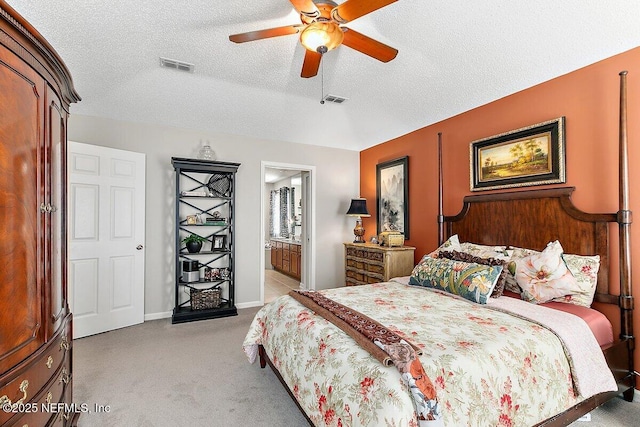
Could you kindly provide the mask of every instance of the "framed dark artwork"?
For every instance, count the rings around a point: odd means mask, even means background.
[[[384,231],[398,231],[404,234],[405,239],[409,239],[409,218],[408,214],[409,210],[408,201],[408,156],[381,163],[376,165],[377,210],[377,233]]]
[[[470,185],[471,191],[477,191],[561,183],[566,182],[565,171],[565,154],[564,117],[554,119],[505,133],[472,142],[470,146]]]

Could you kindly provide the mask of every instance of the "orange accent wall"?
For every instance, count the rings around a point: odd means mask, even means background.
[[[588,213],[618,212],[619,72],[627,69],[628,136],[630,167],[630,209],[640,214],[640,168],[635,166],[640,165],[640,51],[639,47],[474,109],[360,152],[361,196],[367,198],[371,218],[363,219],[367,239],[376,234],[376,164],[409,155],[409,215],[410,237],[406,244],[416,247],[416,261],[438,246],[438,183],[437,134],[442,132],[444,189],[444,215],[452,215],[460,212],[463,196],[470,194],[470,142],[559,117],[565,116],[566,166],[566,185],[577,187],[572,198],[575,205]],[[631,225],[632,254],[632,270],[640,275],[640,226]],[[634,329],[640,332],[640,312],[636,309],[634,313]],[[634,295],[640,299],[640,281],[632,282]],[[615,262],[612,266],[612,283],[616,283],[618,276]],[[635,353],[635,366],[640,366],[640,350]],[[617,226],[612,232],[612,241],[617,243]],[[617,260],[617,246],[613,247],[612,260]],[[614,333],[619,335],[619,322],[614,327]]]

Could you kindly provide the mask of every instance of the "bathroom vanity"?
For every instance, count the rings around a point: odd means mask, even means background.
[[[302,251],[301,240],[271,238],[271,264],[275,270],[299,280],[301,279],[301,259]]]

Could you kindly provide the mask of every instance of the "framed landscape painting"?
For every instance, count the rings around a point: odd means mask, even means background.
[[[406,156],[401,158],[378,164],[376,168],[377,208],[377,230],[378,234],[383,231],[398,231],[404,234],[405,239],[409,239],[408,195],[408,157]]]
[[[565,171],[565,159],[564,116],[552,120],[472,142],[470,148],[470,180],[471,190],[476,191],[560,183],[566,182]]]

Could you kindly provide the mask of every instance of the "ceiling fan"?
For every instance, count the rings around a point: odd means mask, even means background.
[[[397,1],[398,0],[347,0],[339,5],[330,0],[289,0],[300,14],[301,24],[297,24],[237,34],[229,36],[230,42],[241,43],[274,37],[299,33],[301,44],[306,48],[301,77],[308,78],[317,75],[323,54],[337,47],[342,44],[383,62],[388,62],[395,58],[398,52],[393,48],[346,27],[343,25],[360,17]]]

